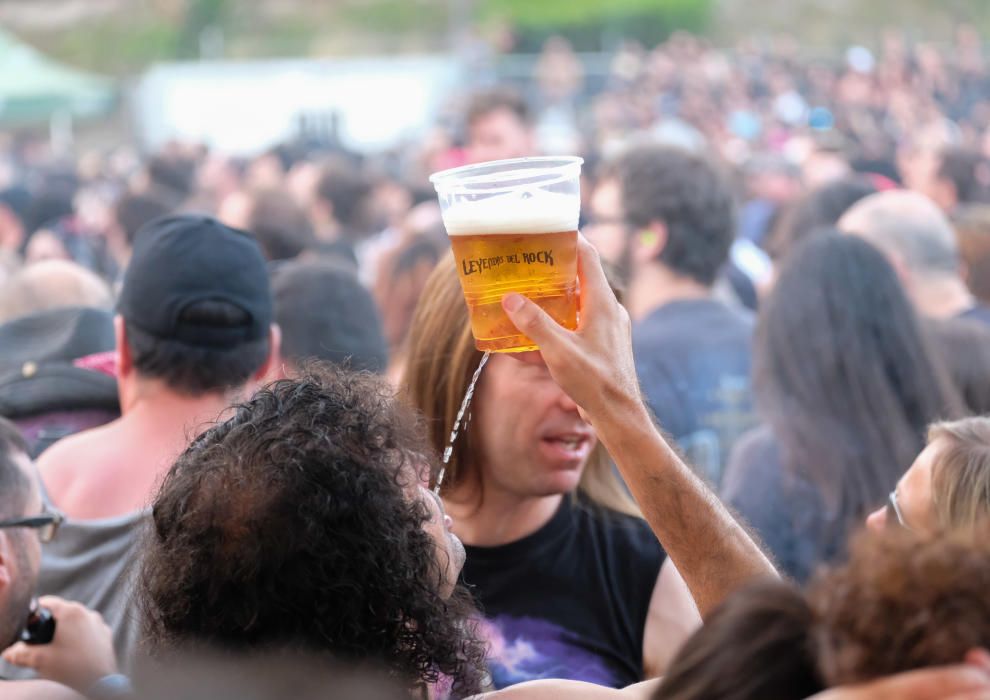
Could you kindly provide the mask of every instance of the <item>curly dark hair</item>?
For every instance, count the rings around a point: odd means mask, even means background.
[[[622,192],[622,204],[627,222],[636,229],[644,228],[655,222],[663,222],[667,231],[667,241],[659,256],[660,261],[673,270],[706,285],[712,285],[720,269],[726,264],[735,234],[735,211],[732,192],[723,173],[708,159],[678,148],[659,145],[652,145],[627,151],[616,164]]]
[[[986,530],[922,535],[901,529],[860,535],[853,543],[849,562],[822,576],[812,587],[809,600],[816,614],[818,661],[827,684],[833,685],[861,682],[904,671],[961,662],[970,649],[990,646],[990,543]]]
[[[353,373],[326,365],[310,365],[299,379],[274,382],[235,410],[233,417],[200,435],[179,458],[166,477],[153,505],[153,521],[140,578],[140,599],[150,653],[163,656],[192,642],[231,651],[283,648],[332,653],[340,660],[381,662],[411,688],[450,678],[456,696],[476,693],[482,684],[485,650],[474,627],[475,610],[467,593],[459,588],[447,600],[439,593],[443,572],[435,543],[423,526],[431,516],[427,505],[410,494],[429,462],[418,420],[397,402],[387,384],[370,374]]]

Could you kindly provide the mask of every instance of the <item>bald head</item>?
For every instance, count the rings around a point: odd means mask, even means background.
[[[957,240],[948,218],[931,200],[920,194],[907,191],[887,191],[868,196],[855,204],[840,219],[838,227],[844,232],[860,236],[903,265],[914,275],[928,277],[959,276],[960,261]]]
[[[114,303],[110,288],[101,278],[78,264],[64,260],[47,260],[27,266],[12,276],[0,289],[0,323],[19,317],[54,308],[76,306],[110,309]]]

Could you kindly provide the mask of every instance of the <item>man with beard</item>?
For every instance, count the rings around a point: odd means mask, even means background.
[[[117,677],[109,630],[99,615],[77,604],[53,597],[42,598],[40,603],[52,613],[56,622],[54,637],[45,645],[29,645],[19,641],[29,615],[40,566],[42,542],[50,542],[57,532],[62,516],[44,503],[35,469],[27,454],[27,445],[15,426],[6,419],[0,418],[0,648],[4,648],[4,660],[15,664],[35,668],[41,677],[52,680],[10,681],[0,681],[0,695],[8,700],[78,697],[72,689],[86,693],[105,693],[124,679]]]

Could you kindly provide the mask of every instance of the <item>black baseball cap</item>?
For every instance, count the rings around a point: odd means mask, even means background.
[[[125,275],[118,303],[118,311],[126,321],[146,333],[163,340],[175,340],[191,346],[226,349],[267,337],[273,314],[271,293],[265,260],[255,239],[248,233],[229,227],[210,217],[187,215],[174,215],[153,220],[141,228],[136,236],[132,257]],[[244,311],[250,320],[239,326],[213,327],[182,322],[179,317],[189,305],[207,300],[224,301]]]

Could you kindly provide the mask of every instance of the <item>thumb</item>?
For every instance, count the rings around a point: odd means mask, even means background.
[[[2,658],[7,662],[13,665],[30,668],[36,668],[35,656],[32,649],[28,645],[23,642],[18,642],[2,652]]]
[[[503,309],[516,328],[536,343],[542,350],[551,349],[557,346],[561,339],[560,332],[567,332],[549,316],[542,308],[526,297],[517,293],[509,293],[504,296],[502,300]]]
[[[42,607],[47,608],[54,613],[57,613],[64,610],[73,603],[69,601],[57,596],[46,595],[38,598],[38,605]]]

